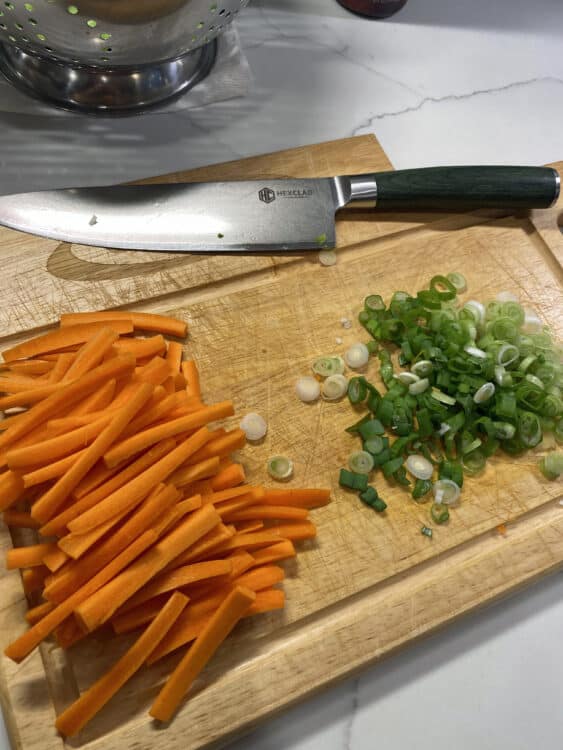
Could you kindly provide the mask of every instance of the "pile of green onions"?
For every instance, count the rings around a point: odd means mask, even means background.
[[[547,433],[558,443],[563,443],[563,347],[557,344],[535,313],[522,307],[513,295],[505,291],[486,305],[474,299],[460,304],[457,293],[467,288],[461,273],[433,277],[428,288],[412,296],[403,290],[394,293],[387,307],[380,295],[368,295],[358,319],[372,338],[367,349],[380,360],[379,372],[385,388],[383,393],[362,375],[349,380],[348,398],[355,407],[366,407],[366,414],[346,431],[361,437],[362,449],[350,455],[349,470],[341,470],[340,485],[359,491],[362,500],[381,512],[385,505],[368,481],[371,472],[380,468],[384,476],[408,488],[416,501],[423,502],[433,496],[431,515],[433,522],[442,523],[449,518],[448,506],[458,502],[465,475],[475,475],[484,469],[487,459],[501,450],[514,456],[539,445]],[[552,451],[539,464],[546,479],[557,479],[563,472],[563,454]],[[398,369],[390,356],[393,350],[398,352]]]

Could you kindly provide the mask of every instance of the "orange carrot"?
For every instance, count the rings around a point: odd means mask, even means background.
[[[183,392],[169,394],[165,396],[155,404],[147,408],[146,412],[138,416],[131,424],[123,434],[123,439],[136,434],[146,427],[166,417],[170,419],[174,410],[187,404],[187,395]],[[189,413],[191,413],[197,409],[190,409]]]
[[[38,376],[45,375],[51,372],[54,366],[54,363],[42,360],[30,360],[28,361],[17,361],[13,362],[9,365],[3,365],[3,367],[9,367],[10,371],[19,374],[25,374],[33,376]]]
[[[124,613],[155,597],[194,583],[223,576],[227,576],[232,572],[233,564],[228,560],[211,560],[185,566],[160,574],[128,600],[120,609],[117,615]]]
[[[36,529],[39,525],[32,517],[30,513],[11,510],[6,510],[3,514],[4,523],[8,526],[14,528],[21,528]]]
[[[189,605],[160,644],[147,660],[147,664],[151,665],[169,653],[193,641],[200,635],[212,616],[207,612],[193,614],[195,606]],[[285,596],[283,591],[276,589],[267,589],[255,593],[255,601],[244,614],[244,618],[271,611],[284,608],[285,602]],[[136,628],[124,629],[125,621],[115,633],[128,632]]]
[[[75,620],[73,616],[67,618],[55,629],[54,634],[57,642],[60,647],[66,649],[70,648],[71,646],[87,637],[88,634],[83,631]]]
[[[246,508],[226,514],[222,514],[222,517],[232,522],[260,519],[299,521],[306,520],[309,512],[305,509],[289,506],[252,505],[251,507]]]
[[[35,378],[24,375],[11,375],[13,376],[0,377],[0,392],[15,394],[23,392],[27,390],[31,390],[45,384],[44,381],[39,381]]]
[[[116,379],[110,379],[99,388],[81,401],[71,410],[73,415],[78,416],[86,414],[107,408],[111,402],[114,396],[116,388]]]
[[[105,323],[85,323],[58,329],[24,342],[3,352],[2,356],[7,363],[15,360],[32,357],[64,349],[70,346],[83,344],[93,337],[103,327],[110,327],[119,334],[132,333],[133,325],[127,321],[112,320]]]
[[[175,436],[201,427],[215,420],[234,414],[232,402],[228,401],[204,408],[193,414],[155,426],[128,438],[115,446],[104,456],[105,463],[110,467],[143,450],[157,442],[166,438]]]
[[[180,338],[184,338],[187,333],[187,324],[174,318],[157,314],[132,312],[112,310],[96,312],[61,314],[60,324],[63,328],[81,323],[97,323],[113,326],[106,321],[121,320],[131,321],[135,329],[155,332]]]
[[[315,538],[317,531],[315,525],[307,521],[293,523],[291,522],[276,524],[269,527],[268,531],[286,539],[298,541]]]
[[[89,394],[98,387],[113,378],[133,372],[134,364],[134,358],[127,356],[122,356],[109,361],[99,366],[73,383],[59,389],[41,402],[35,405],[0,436],[0,450],[10,445],[50,418],[54,414],[59,413],[61,408],[70,406],[81,398]]]
[[[74,613],[80,624],[89,631],[94,630],[112,617],[116,610],[178,555],[197,541],[221,521],[213,506],[204,506],[189,517],[145,553],[126,570],[122,572],[76,607]]]
[[[152,383],[154,385],[161,385],[166,379],[170,373],[169,367],[165,359],[161,357],[154,357],[148,364],[141,367],[137,367],[135,371],[135,380],[139,380]]]
[[[54,605],[49,602],[44,602],[28,610],[26,614],[25,613],[25,618],[28,624],[33,625],[40,621],[46,615],[54,609]]]
[[[235,522],[236,533],[249,533],[261,530],[264,528],[264,522],[260,520],[249,520],[245,521]]]
[[[7,551],[6,556],[6,569],[26,568],[38,566],[43,564],[44,557],[49,553],[57,549],[56,544],[48,543],[44,543],[29,546],[14,548]]]
[[[54,364],[54,366],[49,375],[48,382],[52,384],[61,382],[70,368],[76,356],[74,353],[61,353]]]
[[[214,491],[223,490],[240,484],[245,481],[245,475],[243,467],[238,464],[233,464],[222,471],[211,479],[211,486]]]
[[[73,453],[52,463],[48,463],[40,468],[28,472],[23,475],[23,480],[25,488],[29,488],[57,478],[61,476],[67,472],[86,451],[86,449]]]
[[[131,399],[127,406],[122,408],[103,430],[92,444],[78,460],[32,507],[32,516],[43,523],[51,519],[55,513],[72,491],[107,450],[110,445],[116,440],[136,413],[140,410],[152,395],[153,387],[149,384],[140,384],[135,394]]]
[[[191,360],[183,361],[181,366],[182,372],[187,382],[187,391],[190,396],[195,396],[199,398],[201,397],[201,392],[199,372],[195,361]]]
[[[114,329],[107,327],[102,327],[94,333],[92,337],[86,340],[75,356],[74,360],[65,374],[64,379],[66,382],[79,377],[87,372],[102,362],[106,354],[118,338],[118,334]]]
[[[207,442],[211,433],[206,427],[203,427],[173,450],[127,484],[102,500],[94,507],[78,516],[68,523],[68,528],[74,532],[84,532],[108,520],[120,511],[131,507],[140,499],[144,497],[159,483],[163,481],[194,452]]]
[[[256,599],[256,595],[251,591],[242,587],[237,587],[225,600],[211,618],[202,632],[169,678],[150,709],[150,714],[155,718],[161,721],[169,721],[178,708],[182,700],[199,674],[212,657],[216,651]]]
[[[236,534],[223,544],[220,550],[225,552],[229,552],[238,549],[245,548],[247,549],[256,547],[269,546],[280,541],[280,535],[276,533],[271,529],[247,534]]]
[[[5,510],[22,497],[25,491],[24,482],[20,475],[10,470],[9,470],[1,475],[0,476],[0,511]]]
[[[169,480],[178,487],[185,487],[198,480],[215,476],[219,469],[219,457],[208,458],[198,463],[178,469],[174,473]]]
[[[72,594],[92,576],[96,574],[116,557],[122,550],[130,545],[148,529],[155,538],[158,536],[154,530],[150,528],[161,514],[165,513],[169,507],[165,501],[169,494],[163,495],[158,488],[141,505],[116,531],[95,547],[91,549],[78,561],[67,566],[58,574],[53,582],[46,585],[44,593],[45,598],[59,603]]]
[[[60,392],[62,389],[61,383],[54,383],[52,384],[42,384],[28,390],[23,390],[0,398],[0,410],[6,410],[18,407],[23,407],[35,405],[47,399],[48,397]]]
[[[158,335],[144,339],[134,338],[120,338],[114,345],[116,350],[120,353],[127,352],[133,354],[137,360],[144,358],[151,358],[155,356],[160,356],[166,352],[166,342],[162,335]]]
[[[54,572],[61,568],[67,561],[69,558],[67,554],[60,548],[56,547],[56,548],[46,554],[43,558],[43,564],[52,572]]]
[[[23,589],[26,595],[33,593],[42,589],[46,579],[50,572],[45,566],[39,566],[24,570],[21,572]]]
[[[197,543],[188,550],[173,561],[171,567],[175,567],[206,559],[207,556],[212,554],[234,535],[234,531],[230,530],[222,524],[220,524],[212,530]]]
[[[84,601],[107,582],[113,579],[136,558],[154,543],[156,535],[151,531],[147,531],[137,539],[87,582],[35,625],[12,643],[5,650],[5,655],[15,661],[20,662],[65,619],[80,603]]]
[[[254,565],[264,565],[286,559],[295,557],[296,551],[293,543],[289,540],[285,540],[273,545],[260,549],[254,551],[252,555],[255,561]]]
[[[101,501],[119,489],[123,487],[152,466],[174,449],[174,441],[170,439],[154,446],[151,450],[144,454],[135,461],[112,476],[104,483],[84,495],[80,493],[79,499],[69,507],[42,527],[39,532],[46,537],[54,533],[59,534],[63,532],[68,523],[81,514],[94,507]],[[75,491],[76,495],[78,491],[80,484]]]
[[[244,431],[237,429],[215,438],[211,441],[195,455],[190,459],[190,463],[197,463],[201,461],[214,456],[223,457],[228,455],[232,452],[241,448],[246,444],[246,437]]]
[[[326,505],[330,502],[330,491],[321,489],[279,489],[265,488],[264,504],[269,505],[277,505],[299,507],[309,509]]]
[[[66,737],[74,736],[85,726],[138,670],[163,639],[185,608],[189,600],[182,593],[175,592],[157,617],[129,650],[93,685],[56,719],[56,729]]]
[[[244,495],[251,494],[256,490],[262,489],[262,488],[250,485],[246,485],[242,486],[238,486],[214,492],[207,493],[203,492],[203,488],[199,488],[204,499],[204,503],[211,502],[217,506],[227,501]]]
[[[181,344],[177,342],[169,342],[166,357],[166,361],[168,362],[171,372],[175,374],[180,373],[180,371],[183,353],[183,348]]]
[[[218,511],[222,517],[228,517],[230,514],[254,505],[260,504],[262,498],[257,495],[255,491],[251,491],[244,495],[239,496],[223,503],[217,504]]]

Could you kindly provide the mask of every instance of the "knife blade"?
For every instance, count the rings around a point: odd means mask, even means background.
[[[0,197],[0,224],[21,231],[67,242],[119,249],[173,252],[273,252],[335,247],[335,213],[348,204],[381,210],[423,209],[462,210],[481,208],[546,208],[558,200],[560,180],[557,171],[543,167],[485,167],[442,167],[316,179],[297,179],[227,182],[133,185],[70,189],[14,194]]]

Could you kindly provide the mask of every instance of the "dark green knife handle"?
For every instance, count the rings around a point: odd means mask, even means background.
[[[376,207],[381,210],[410,209],[450,209],[505,208],[513,209],[546,208],[554,204],[559,195],[560,177],[555,169],[543,167],[511,166],[463,166],[459,167],[440,167],[377,173],[373,176],[377,186]],[[361,199],[366,199],[365,192]]]

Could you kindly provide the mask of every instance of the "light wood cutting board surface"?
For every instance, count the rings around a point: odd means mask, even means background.
[[[385,517],[377,516],[337,486],[338,471],[356,442],[342,430],[355,418],[348,403],[303,405],[294,397],[293,384],[316,356],[336,352],[365,337],[355,319],[367,293],[380,293],[387,299],[397,288],[415,292],[436,273],[460,270],[468,277],[471,298],[488,299],[501,289],[511,289],[539,311],[561,338],[563,331],[562,286],[563,241],[557,225],[563,203],[551,210],[515,217],[496,214],[378,216],[356,211],[343,211],[338,221],[339,259],[336,267],[321,267],[315,253],[288,258],[248,257],[187,257],[112,251],[66,245],[0,229],[0,255],[5,271],[0,286],[3,343],[53,323],[61,312],[124,306],[172,313],[188,321],[191,330],[185,349],[199,361],[207,401],[233,398],[239,415],[250,410],[264,414],[270,427],[263,445],[245,448],[241,457],[251,481],[264,482],[266,457],[281,452],[295,459],[295,486],[333,486],[333,504],[312,513],[319,530],[318,540],[305,546],[296,563],[287,565],[287,609],[241,625],[205,674],[200,686],[164,735],[148,720],[146,709],[175,658],[137,676],[72,746],[144,750],[162,741],[169,750],[216,745],[295,701],[474,609],[563,565],[563,510],[558,503],[560,487],[541,478],[535,457],[493,459],[482,477],[467,480],[461,504],[446,527],[437,528],[431,541],[419,533],[429,509],[412,502],[402,490],[377,482],[390,507]],[[49,645],[18,667],[2,659],[0,691],[15,746],[31,750],[64,747],[52,728],[54,714],[95,679],[116,654],[94,639],[65,654]],[[361,137],[218,166],[179,176],[190,180],[324,176],[391,168],[374,137]],[[26,606],[17,572],[0,577],[4,607],[0,613],[0,630],[4,644],[21,631]],[[350,330],[341,327],[342,316],[355,321]],[[506,536],[495,531],[500,523],[508,524]],[[2,547],[11,546],[9,536],[3,531]]]

